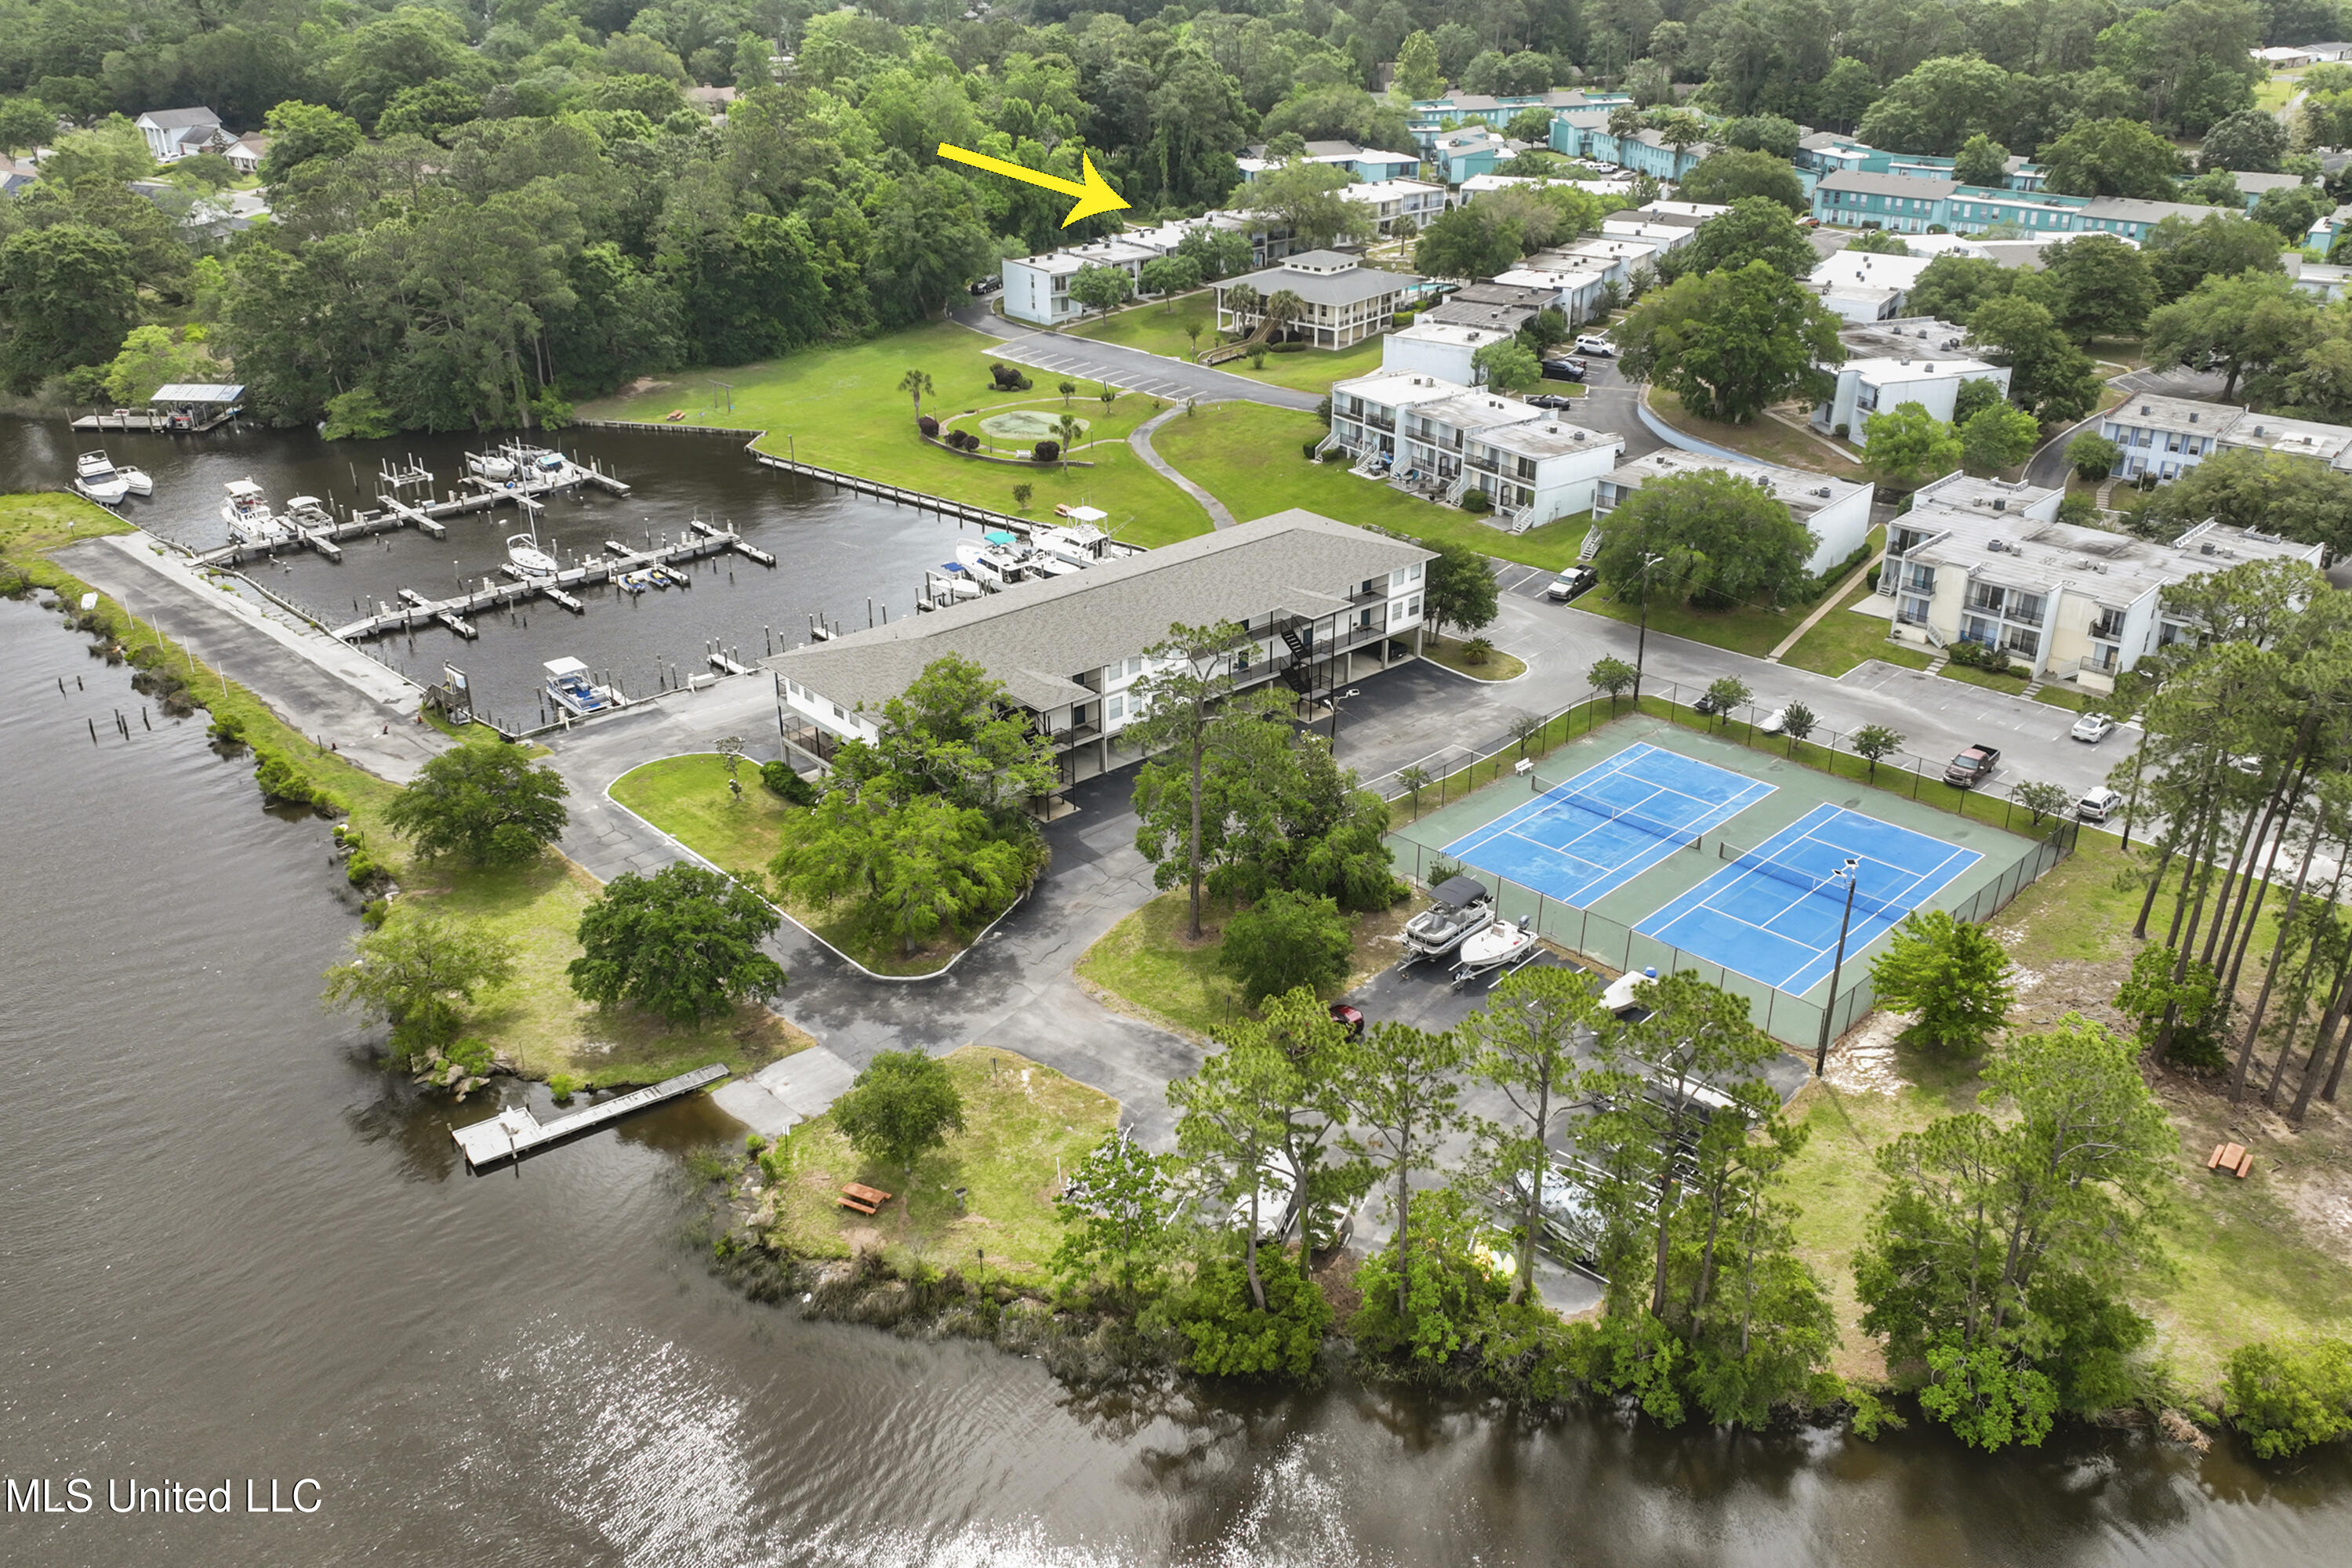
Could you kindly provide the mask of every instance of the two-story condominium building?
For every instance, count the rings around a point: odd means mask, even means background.
[[[1661,252],[1669,251],[1689,242],[1697,233],[1696,226],[1655,222],[1641,212],[1621,212],[1603,218],[1600,232],[1604,238],[1628,240],[1653,245]]]
[[[1841,250],[1822,258],[1808,276],[1807,284],[1822,296],[1825,305],[1849,323],[1864,323],[1902,316],[1909,291],[1932,261],[1930,258]]]
[[[1215,283],[1216,323],[1219,331],[1247,333],[1264,320],[1263,302],[1267,297],[1285,289],[1296,294],[1305,302],[1305,312],[1293,321],[1288,330],[1317,348],[1342,349],[1389,330],[1393,313],[1425,280],[1414,275],[1363,266],[1359,257],[1328,250],[1316,250],[1291,256],[1275,267]],[[1254,291],[1257,304],[1243,305],[1234,292],[1245,286]]]
[[[1900,317],[1845,327],[1839,335],[1849,357],[1838,364],[1821,367],[1836,379],[1831,397],[1814,406],[1811,417],[1816,427],[1861,442],[1869,414],[1890,410],[1906,402],[1918,402],[1937,418],[1950,420],[1960,385],[1968,380],[1988,379],[2006,391],[2011,375],[2008,367],[1990,364],[1966,353],[1966,328],[1930,317]]]
[[[1838,133],[1818,132],[1801,138],[1793,162],[1809,192],[1822,176],[1838,174],[1885,174],[1920,178],[1955,180],[1955,160],[1949,157],[1890,153]],[[2006,188],[2025,191],[2040,190],[2047,183],[2044,170],[2029,160],[2014,153],[2006,160],[2002,184]]]
[[[1431,375],[1385,373],[1335,383],[1332,391],[1332,429],[1323,447],[1349,452],[1360,475],[1385,478],[1398,488],[1457,505],[1472,489],[1486,494],[1498,521],[1517,531],[1591,508],[1597,481],[1618,464],[1623,438],[1575,425],[1522,401]]]
[[[2145,655],[2195,630],[2162,610],[2164,589],[2246,561],[2287,559],[2319,564],[2324,549],[2208,521],[2168,544],[2053,521],[2062,492],[1955,474],[1915,492],[1912,510],[1889,523],[1881,592],[1890,606],[1890,634],[1895,640],[1938,647],[1963,641],[2002,649],[2041,680],[2072,679],[2085,691],[2104,694]]]
[[[1228,619],[1244,626],[1254,640],[1224,664],[1240,689],[1280,679],[1303,700],[1314,700],[1369,668],[1381,668],[1419,653],[1427,548],[1295,509],[1046,580],[1013,584],[999,593],[794,649],[761,661],[774,674],[785,738],[822,759],[844,738],[875,739],[875,713],[940,657],[960,655],[1003,683],[1034,731],[1054,740],[1065,784],[1090,778],[1140,755],[1119,737],[1144,711],[1133,685],[1154,667],[1143,650],[1166,637],[1171,624],[1207,625]]]
[[[1447,197],[1444,187],[1410,178],[1353,184],[1337,193],[1343,198],[1370,208],[1376,232],[1382,237],[1388,237],[1400,220],[1409,220],[1416,230],[1425,226],[1447,208]]]
[[[1845,560],[1864,544],[1870,526],[1871,485],[1852,483],[1819,474],[1745,459],[1728,458],[1668,448],[1626,461],[1600,479],[1592,502],[1595,528],[1602,527],[1607,515],[1650,480],[1707,471],[1725,472],[1763,488],[1788,508],[1791,516],[1813,533],[1816,544],[1807,569],[1817,574]]]
[[[1600,272],[1604,280],[1625,287],[1635,272],[1652,268],[1663,247],[1653,241],[1601,237],[1550,248],[1526,259],[1521,268]]]
[[[2126,479],[2152,475],[2160,479],[2175,479],[2219,450],[2258,449],[2313,458],[2340,470],[2352,472],[2352,427],[2254,413],[2245,408],[2195,400],[2143,395],[2130,397],[2103,416],[2099,432],[2122,449],[2112,472]]]
[[[1408,327],[1390,332],[1382,342],[1382,373],[1430,376],[1465,386],[1475,385],[1482,379],[1474,369],[1474,357],[1479,350],[1509,338],[1516,328],[1499,331],[1495,326],[1433,320],[1425,316]]]
[[[1426,149],[1449,123],[1459,125],[1475,122],[1500,129],[1527,108],[1538,108],[1559,112],[1589,110],[1598,110],[1604,121],[1609,109],[1632,100],[1627,94],[1556,89],[1538,94],[1501,95],[1454,93],[1433,99],[1412,101],[1408,110],[1407,123],[1418,144]]]
[[[2108,197],[2088,197],[1960,184],[1948,177],[1918,177],[1889,173],[1852,172],[1823,175],[1812,193],[1812,214],[1820,222],[1852,227],[1877,227],[1906,233],[1926,233],[1932,227],[1966,235],[1999,225],[2011,225],[2028,233],[2111,234],[2137,244],[2163,220],[2176,216],[2196,223],[2214,210],[2200,205]]]
[[[1588,259],[1542,256],[1528,258],[1521,267],[1496,275],[1493,284],[1544,293],[1546,304],[1562,310],[1572,326],[1601,314],[1604,293],[1612,276],[1612,268]]]
[[[1082,316],[1088,308],[1070,299],[1069,282],[1087,266],[1111,267],[1127,273],[1131,282],[1139,281],[1141,265],[1163,254],[1164,250],[1118,238],[1108,238],[1039,255],[1003,260],[1001,270],[1003,304],[1007,316],[1038,324],[1054,325]]]
[[[1452,186],[1474,176],[1492,174],[1499,164],[1511,161],[1517,153],[1517,146],[1492,129],[1482,125],[1437,133],[1428,143],[1428,161],[1436,177]]]
[[[1347,141],[1307,141],[1305,161],[1335,166],[1364,182],[1376,182],[1411,177],[1418,172],[1420,158],[1416,155],[1363,148]],[[1281,166],[1282,161],[1266,157],[1263,144],[1250,148],[1235,160],[1244,183],[1253,182],[1263,174]]]
[[[1645,128],[1622,137],[1605,128],[1576,132],[1555,121],[1553,149],[1672,183],[1679,181],[1695,165],[1717,150],[1714,143],[1702,142],[1678,150],[1667,143],[1660,132]]]
[[[1543,309],[1556,307],[1559,304],[1556,289],[1496,281],[1467,283],[1445,298],[1441,303],[1422,312],[1420,321],[1486,329],[1499,335],[1516,332]]]

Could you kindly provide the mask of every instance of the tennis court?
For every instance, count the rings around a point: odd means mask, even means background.
[[[1859,862],[1846,952],[1853,958],[1982,858],[1979,852],[1834,805],[1822,805],[1761,843],[1738,858],[1637,923],[1635,931],[1790,994],[1801,994],[1831,974],[1847,891],[1843,879],[1832,880],[1850,856]]]
[[[1775,791],[1774,785],[1642,742],[1556,784],[1536,775],[1533,798],[1445,846],[1444,855],[1567,903],[1586,906],[1680,850],[1688,852],[1699,838]]]

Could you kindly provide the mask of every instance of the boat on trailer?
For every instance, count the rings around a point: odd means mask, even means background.
[[[1401,971],[1425,958],[1443,957],[1456,951],[1465,940],[1491,924],[1496,917],[1493,893],[1471,877],[1456,876],[1433,889],[1431,907],[1411,918],[1399,939],[1406,951],[1397,968]]]
[[[1537,952],[1535,934],[1531,928],[1508,920],[1496,920],[1465,939],[1457,951],[1458,963],[1452,975],[1452,988],[1457,991],[1475,980],[1499,970],[1513,971],[1533,958]]]

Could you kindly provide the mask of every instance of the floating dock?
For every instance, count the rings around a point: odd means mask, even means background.
[[[478,1173],[577,1136],[611,1125],[638,1111],[677,1099],[730,1076],[730,1068],[715,1062],[543,1124],[525,1107],[511,1107],[481,1122],[450,1129],[470,1170]]]
[[[485,610],[509,607],[536,597],[545,597],[578,614],[584,609],[572,590],[645,571],[671,572],[677,583],[688,584],[692,579],[673,570],[673,563],[732,552],[772,568],[776,559],[770,553],[749,546],[733,531],[698,522],[684,539],[640,550],[607,540],[605,555],[589,559],[556,574],[555,578],[502,582],[484,577],[481,587],[446,599],[431,599],[411,589],[400,590],[401,605],[379,605],[377,613],[329,630],[346,642],[412,629],[420,622],[438,621],[469,638],[475,634],[464,618]]]

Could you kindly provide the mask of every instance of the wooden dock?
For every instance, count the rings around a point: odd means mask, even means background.
[[[465,617],[485,611],[504,608],[537,597],[545,597],[577,614],[585,610],[572,590],[606,582],[645,569],[670,570],[674,563],[731,552],[772,568],[775,556],[748,545],[733,531],[698,522],[679,539],[639,550],[608,539],[605,556],[593,557],[558,573],[553,579],[510,581],[483,578],[480,587],[446,599],[432,599],[412,589],[400,590],[401,605],[379,605],[374,614],[328,630],[345,642],[413,629],[418,623],[438,621],[469,639],[476,633]],[[684,574],[675,574],[677,581],[691,583]]]
[[[175,428],[169,415],[157,415],[142,410],[123,410],[118,409],[74,417],[70,426],[77,431],[118,431],[130,433],[184,434],[202,433],[215,429],[235,418],[240,410],[233,409],[204,421]]]
[[[725,1065],[713,1063],[542,1124],[527,1107],[507,1108],[487,1121],[450,1130],[469,1168],[477,1173],[583,1134],[609,1126],[635,1113],[689,1094],[730,1075]]]

